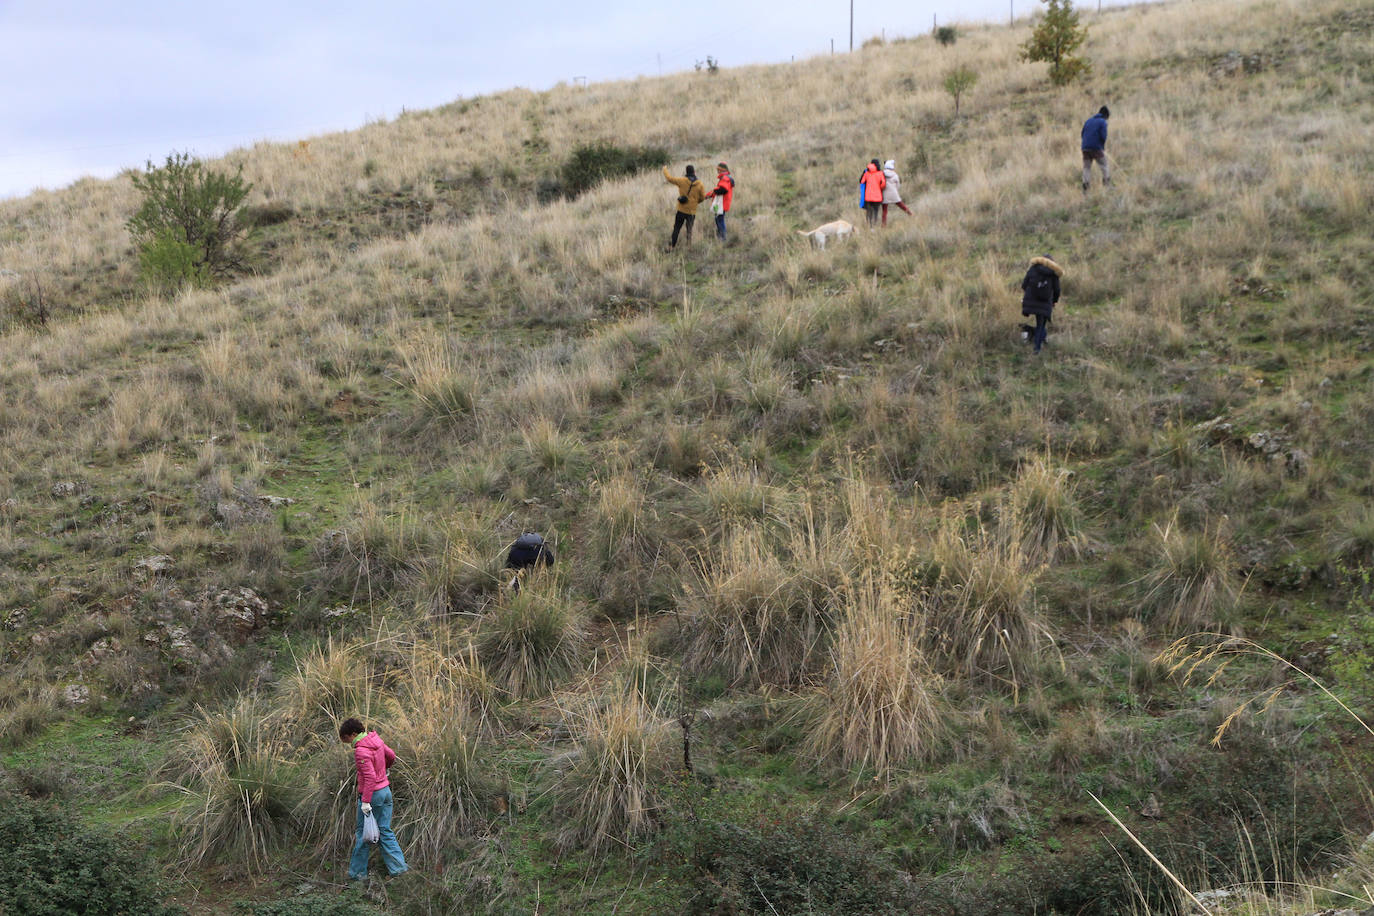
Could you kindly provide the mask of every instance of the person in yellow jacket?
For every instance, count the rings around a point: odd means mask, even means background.
[[[685,170],[685,177],[673,177],[664,166],[663,175],[668,183],[676,186],[679,191],[674,225],[668,250],[673,250],[677,244],[680,232],[686,226],[686,244],[690,247],[695,216],[698,207],[707,195],[706,187],[696,176],[694,166],[689,164]]]

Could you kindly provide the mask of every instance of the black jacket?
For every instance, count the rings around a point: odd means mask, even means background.
[[[1054,306],[1060,298],[1060,280],[1063,270],[1058,264],[1046,257],[1035,257],[1020,286],[1024,292],[1022,304],[1022,314],[1027,316],[1034,315],[1050,318]]]

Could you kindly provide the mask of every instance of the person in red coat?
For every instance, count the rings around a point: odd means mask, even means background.
[[[352,748],[357,772],[358,804],[356,810],[356,835],[348,872],[348,881],[363,881],[366,877],[371,848],[363,839],[364,819],[369,814],[375,818],[380,834],[379,849],[389,874],[394,877],[407,872],[408,868],[398,841],[391,827],[393,798],[389,785],[388,770],[397,757],[375,731],[367,732],[359,719],[349,718],[340,725],[339,734],[341,742]]]
[[[717,164],[717,174],[718,182],[708,196],[712,197],[711,210],[714,215],[718,238],[724,243],[727,237],[725,216],[729,211],[732,204],[735,182],[725,161]]]
[[[879,160],[875,158],[869,164],[859,180],[863,189],[862,198],[868,224],[873,227],[878,224],[886,181]]]

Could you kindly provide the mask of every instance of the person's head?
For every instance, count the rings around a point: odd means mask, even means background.
[[[348,718],[342,722],[339,728],[339,734],[341,742],[347,744],[352,744],[357,737],[366,731],[362,722],[356,718]]]
[[[1098,115],[1104,119],[1108,119],[1110,115],[1109,107],[1105,105],[1099,109]]]
[[[895,171],[895,159],[888,159],[884,165],[884,169],[889,169]]]
[[[1053,261],[1053,257],[1048,253],[1044,253],[1041,257],[1048,261]]]
[[[724,162],[719,162],[716,166],[718,173],[727,173],[729,170],[728,165]]]
[[[688,164],[685,169],[685,175],[690,179],[696,179],[696,174],[694,165]]]
[[[877,169],[881,169],[880,161],[876,158],[871,160],[871,164]]]

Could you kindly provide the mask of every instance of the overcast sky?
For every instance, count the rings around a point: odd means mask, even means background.
[[[479,4],[433,0],[236,0],[232,3],[137,0],[0,0],[0,196],[23,194],[36,187],[60,187],[88,174],[103,177],[183,149],[207,157],[263,139],[294,140],[513,86],[540,89],[581,77],[594,81],[687,70],[710,54],[725,66],[785,60],[848,49],[850,4],[842,0],[697,0],[687,3],[605,0],[599,3],[540,0]],[[1038,5],[1031,0],[853,0],[855,45],[886,30],[888,36],[924,33],[933,22],[1005,20],[1012,2],[1019,17]]]

